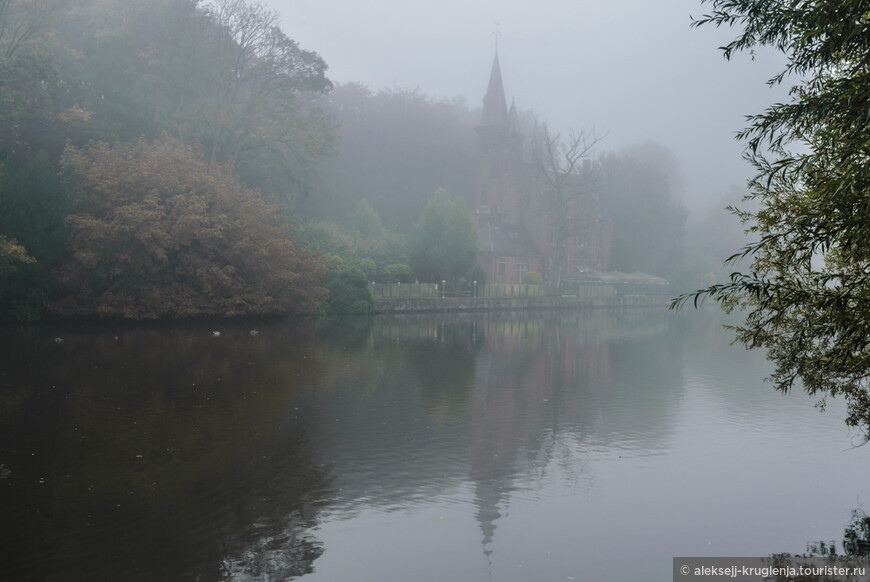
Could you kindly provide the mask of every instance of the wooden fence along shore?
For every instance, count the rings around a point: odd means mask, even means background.
[[[453,292],[441,285],[433,283],[389,284],[372,283],[370,287],[377,304],[378,313],[399,313],[433,311],[476,311],[554,309],[566,309],[584,307],[605,307],[638,306],[663,307],[668,305],[671,295],[667,281],[646,276],[626,276],[610,281],[574,279],[563,281],[561,294],[545,294],[543,286],[498,284],[473,285],[471,290]]]
[[[370,285],[373,296],[377,299],[442,298],[469,297],[476,298],[499,297],[532,297],[544,295],[543,287],[538,285],[512,285],[504,284],[482,285],[473,285],[471,290],[452,291],[437,283],[381,284],[374,283]]]

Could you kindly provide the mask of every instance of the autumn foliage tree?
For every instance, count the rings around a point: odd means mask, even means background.
[[[57,313],[73,315],[94,314],[135,319],[171,317],[262,315],[311,312],[326,292],[317,285],[325,270],[316,257],[295,247],[278,207],[267,203],[260,194],[241,185],[228,166],[209,164],[196,150],[168,137],[157,140],[110,146],[101,142],[83,150],[68,148],[62,166],[79,210],[66,219],[70,230],[68,244],[75,258],[62,269],[61,277],[71,294],[52,306]]]

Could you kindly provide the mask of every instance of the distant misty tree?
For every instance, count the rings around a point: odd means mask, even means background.
[[[724,213],[727,208],[738,204],[746,196],[747,190],[736,185],[731,185],[726,192],[722,193],[713,205],[700,213],[698,217],[687,222],[685,243],[686,267],[686,274],[692,277],[684,277],[685,284],[694,289],[726,280],[734,269],[724,263],[724,259],[735,254],[749,241],[738,219],[732,215]]]
[[[155,139],[165,132],[187,144],[200,146],[209,164],[232,162],[246,183],[288,199],[290,195],[304,193],[313,175],[317,159],[331,152],[335,140],[332,125],[314,100],[332,87],[326,76],[327,65],[317,53],[303,49],[280,29],[278,13],[267,10],[262,4],[246,0],[214,0],[208,3],[189,0],[152,0],[146,3],[126,0],[85,1],[78,9],[69,11],[57,35],[66,48],[62,101],[93,113],[81,136],[74,136],[73,143],[82,145],[91,139],[103,141],[130,141],[144,135]]]
[[[381,241],[386,235],[386,231],[383,226],[380,217],[377,212],[365,198],[357,203],[356,207],[353,211],[349,213],[348,220],[352,229],[353,229],[363,238],[375,241]]]
[[[416,276],[422,281],[431,282],[450,281],[455,285],[458,278],[468,273],[476,263],[478,251],[476,231],[471,216],[464,201],[454,197],[445,189],[438,189],[430,199],[412,232],[409,242],[411,266]]]
[[[51,90],[55,85],[58,76],[56,59],[49,41],[50,34],[49,21],[62,4],[59,0],[20,1],[0,0],[0,163],[8,155],[27,148],[25,136],[36,125],[44,123],[52,117]]]
[[[359,84],[346,84],[338,86],[324,98],[326,109],[337,123],[340,141],[334,158],[326,159],[322,167],[321,181],[300,205],[309,215],[340,220],[362,199],[367,200],[380,216],[385,226],[407,232],[411,229],[434,191],[441,186],[466,198],[475,191],[477,174],[474,126],[479,122],[478,114],[459,101],[436,100],[416,90],[385,90],[374,92]]]
[[[280,15],[248,0],[213,0],[204,6],[204,11],[214,24],[201,47],[213,61],[206,71],[203,89],[195,106],[199,109],[203,130],[197,141],[203,144],[211,162],[227,160],[259,159],[284,168],[289,179],[297,179],[297,174],[310,171],[312,161],[331,149],[331,136],[324,128],[325,120],[311,101],[314,94],[327,92],[333,86],[326,76],[327,65],[318,54],[302,49],[280,29]]]
[[[346,260],[369,261],[374,267],[369,279],[383,274],[383,270],[387,265],[407,262],[407,244],[406,237],[394,231],[389,231],[383,227],[377,212],[365,201],[361,201],[354,211],[350,212],[343,223],[332,220],[309,220],[300,224],[296,231],[297,239],[303,247],[313,252],[318,252],[328,257],[336,256]]]
[[[598,162],[601,183],[600,195],[603,206],[613,225],[613,238],[609,265],[614,270],[629,272],[639,271],[670,278],[676,273],[681,262],[686,220],[688,213],[678,196],[678,188],[681,180],[676,158],[667,148],[651,142],[638,146],[633,146],[622,151],[604,155]]]

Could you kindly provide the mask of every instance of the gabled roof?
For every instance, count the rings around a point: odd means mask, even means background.
[[[487,91],[483,101],[484,102],[481,122],[481,126],[507,125],[509,120],[501,72],[497,52],[492,67]]]
[[[498,255],[533,258],[543,256],[528,231],[523,225],[507,224],[494,225],[487,222],[478,229],[478,245],[481,253],[493,253]]]

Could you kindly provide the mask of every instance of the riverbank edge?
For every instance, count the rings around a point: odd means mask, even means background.
[[[672,298],[665,295],[624,295],[613,297],[585,298],[565,296],[557,297],[551,296],[500,298],[471,298],[467,297],[447,298],[409,298],[405,299],[383,298],[376,300],[376,314],[383,315],[409,313],[467,311],[512,311],[589,308],[638,307],[657,307],[668,308]]]
[[[624,295],[622,296],[593,298],[542,296],[483,298],[456,297],[450,298],[383,298],[375,300],[375,308],[369,315],[386,316],[400,314],[451,312],[478,312],[558,310],[633,307],[668,308],[672,299],[666,295]],[[94,324],[119,323],[162,324],[168,322],[190,321],[197,322],[246,321],[253,323],[273,321],[286,318],[302,321],[306,320],[333,319],[337,317],[323,314],[291,315],[265,314],[224,317],[212,315],[182,318],[125,319],[120,317],[95,316],[57,316],[31,321],[0,321],[1,326],[71,324]]]

